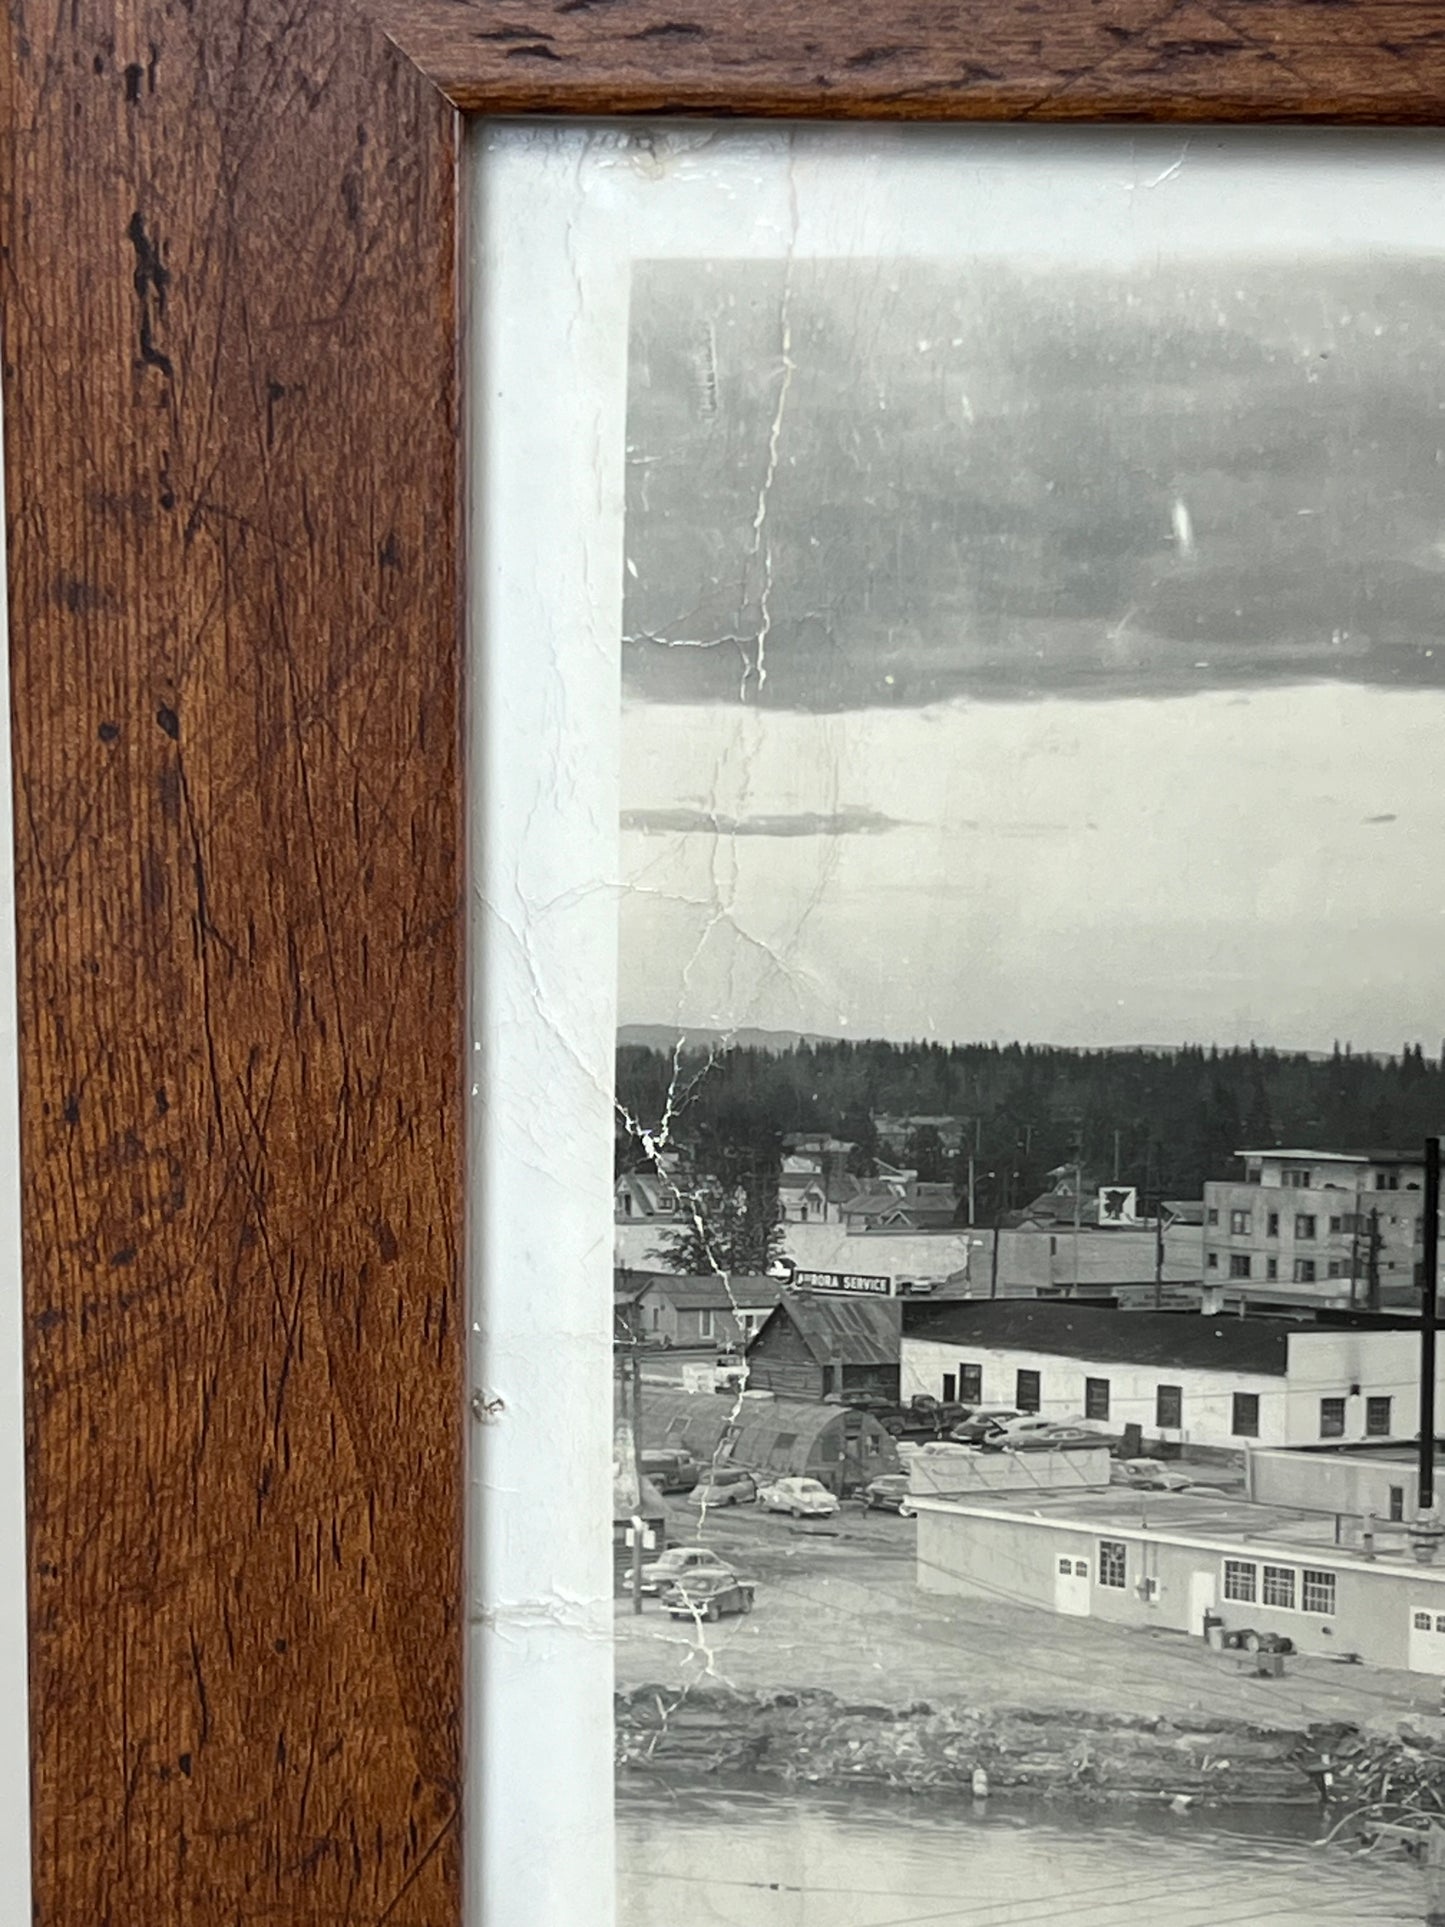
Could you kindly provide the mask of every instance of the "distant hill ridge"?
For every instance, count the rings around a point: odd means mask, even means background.
[[[662,1024],[624,1024],[617,1029],[617,1045],[671,1052],[681,1037],[685,1050],[704,1049],[720,1045],[736,1048],[786,1053],[804,1045],[880,1042],[864,1035],[809,1033],[744,1026],[732,1032],[719,1027],[673,1026]],[[1078,1056],[1139,1054],[1169,1057],[1183,1048],[1210,1048],[1209,1044],[1132,1043],[1109,1045],[1063,1045],[1044,1040],[1033,1040],[1039,1048],[1075,1052]],[[1329,1062],[1332,1051],[1300,1050],[1284,1045],[1260,1045],[1260,1049],[1288,1057],[1302,1057],[1314,1062]],[[1352,1053],[1360,1061],[1387,1064],[1397,1061],[1398,1053],[1361,1051]],[[950,1042],[972,1042],[976,1040],[958,1040],[899,1038],[885,1041],[901,1044],[936,1042],[948,1049]],[[1249,1045],[1220,1045],[1220,1051],[1248,1050]]]

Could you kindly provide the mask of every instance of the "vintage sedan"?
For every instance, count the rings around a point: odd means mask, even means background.
[[[839,1511],[838,1498],[816,1479],[798,1476],[784,1478],[759,1489],[758,1496],[760,1507],[765,1510],[789,1513],[795,1518],[832,1516]]]
[[[732,1576],[732,1568],[712,1549],[696,1546],[675,1546],[665,1550],[656,1561],[643,1566],[639,1584],[643,1593],[660,1594],[679,1581],[698,1571],[722,1571]]]
[[[916,1518],[916,1510],[909,1501],[910,1481],[906,1474],[888,1474],[875,1479],[863,1488],[858,1496],[866,1512],[875,1509],[895,1512],[904,1518]]]
[[[751,1613],[756,1589],[751,1581],[742,1580],[729,1569],[697,1570],[684,1575],[662,1595],[662,1604],[673,1618],[715,1621],[724,1615]]]
[[[1016,1431],[1005,1431],[982,1440],[980,1449],[985,1452],[1031,1453],[1045,1451],[1096,1449],[1102,1444],[1099,1435],[1083,1427],[1059,1422]]]
[[[686,1504],[706,1508],[716,1508],[753,1503],[758,1495],[758,1484],[753,1475],[742,1468],[718,1466],[706,1469],[686,1500]]]

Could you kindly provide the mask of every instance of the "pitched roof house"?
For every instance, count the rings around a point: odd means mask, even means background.
[[[898,1301],[787,1290],[748,1345],[749,1389],[770,1390],[781,1395],[814,1399],[854,1391],[870,1391],[889,1398],[897,1396],[900,1330]]]

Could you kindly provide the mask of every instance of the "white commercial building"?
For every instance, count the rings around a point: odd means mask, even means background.
[[[1123,1311],[1056,1302],[997,1300],[906,1307],[901,1345],[900,1395],[929,1394],[938,1398],[1104,1421],[1117,1433],[1137,1426],[1141,1443],[1240,1451],[1252,1445],[1306,1445],[1324,1440],[1409,1439],[1418,1430],[1420,1333],[1408,1320],[1324,1324],[1182,1312]]]

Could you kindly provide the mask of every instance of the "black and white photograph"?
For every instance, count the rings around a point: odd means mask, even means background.
[[[1436,1497],[1438,1136],[1445,1125],[1445,758],[1445,228],[1428,151],[1369,170],[1318,155],[1303,194],[1259,146],[1104,147],[1022,212],[973,164],[957,241],[910,244],[912,193],[938,207],[950,136],[858,218],[810,247],[668,251],[632,261],[627,309],[613,1229],[614,1602],[619,1922],[773,1927],[1262,1922],[1445,1920],[1445,1514]]]

